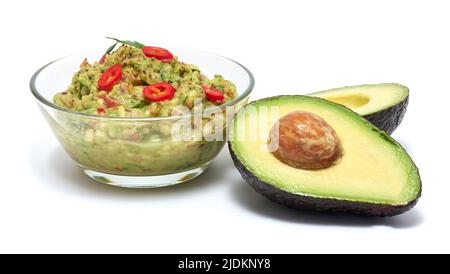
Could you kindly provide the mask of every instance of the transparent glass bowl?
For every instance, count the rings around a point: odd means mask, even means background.
[[[99,52],[77,54],[62,58],[45,65],[34,74],[30,82],[30,88],[54,134],[67,152],[89,177],[103,183],[125,187],[160,187],[185,182],[201,174],[210,164],[224,146],[230,117],[246,104],[254,85],[254,79],[250,71],[235,61],[215,54],[191,50],[172,50],[183,62],[195,64],[209,77],[219,73],[236,85],[238,97],[213,111],[202,111],[200,118],[192,113],[186,115],[151,118],[115,118],[86,114],[63,108],[52,103],[52,97],[57,92],[64,91],[71,81],[73,73],[77,71],[83,59],[96,60],[103,54]],[[182,138],[174,136],[173,132],[180,132],[180,128],[184,129]],[[200,120],[204,123],[201,129],[197,128]],[[223,123],[215,123],[219,117]],[[204,126],[209,123],[214,126]]]

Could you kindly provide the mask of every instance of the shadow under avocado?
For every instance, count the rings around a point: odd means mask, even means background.
[[[316,212],[312,211],[293,209],[274,203],[259,194],[250,186],[240,179],[239,181],[231,183],[231,193],[236,202],[246,209],[261,216],[288,222],[292,222],[302,224],[321,225],[354,226],[368,227],[373,226],[386,226],[396,228],[407,228],[417,226],[421,224],[423,220],[422,216],[417,209],[413,209],[401,215],[383,218],[379,217],[365,217],[347,214],[337,213]]]
[[[157,198],[166,198],[171,197],[175,198],[199,191],[203,191],[210,188],[217,187],[225,173],[223,170],[227,168],[232,168],[232,164],[228,165],[222,160],[225,164],[213,164],[199,176],[187,182],[167,187],[142,189],[124,188],[103,184],[88,177],[76,164],[59,145],[54,147],[51,147],[40,145],[45,142],[37,142],[33,148],[29,159],[32,170],[36,177],[40,179],[40,182],[58,190],[83,195],[89,195],[97,197],[109,197],[113,198],[118,197],[123,198],[127,197],[138,198],[147,198],[150,196]],[[216,163],[226,156],[222,153],[217,156]]]

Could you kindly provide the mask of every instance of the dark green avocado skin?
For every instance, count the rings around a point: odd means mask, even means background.
[[[400,124],[406,112],[409,99],[408,95],[403,101],[387,109],[368,115],[363,117],[380,129],[391,135],[394,131]]]
[[[239,161],[234,153],[230,143],[228,143],[230,153],[235,166],[245,181],[259,193],[273,202],[281,204],[291,208],[300,209],[319,211],[346,213],[354,214],[362,216],[379,217],[389,217],[403,213],[414,207],[421,195],[421,189],[415,200],[405,205],[397,205],[379,204],[363,202],[358,202],[325,198],[318,198],[309,196],[294,194],[290,193],[274,187],[260,180],[255,176]]]

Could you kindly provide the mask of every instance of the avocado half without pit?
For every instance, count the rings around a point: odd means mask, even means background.
[[[273,201],[293,208],[352,213],[370,216],[392,216],[405,212],[415,205],[421,193],[421,182],[418,170],[408,154],[395,140],[356,113],[341,105],[325,100],[308,96],[278,96],[252,102],[243,108],[234,118],[231,124],[229,148],[235,165],[244,179],[257,191]]]
[[[313,93],[308,95],[310,96],[322,98],[333,102],[341,104],[349,108],[365,118],[380,129],[385,131],[391,135],[401,122],[406,112],[408,103],[409,93],[408,88],[402,85],[393,83],[362,85],[338,88]]]

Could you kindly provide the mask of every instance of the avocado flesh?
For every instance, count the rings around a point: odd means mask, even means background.
[[[355,113],[341,105],[317,98],[305,96],[277,96],[256,101],[246,106],[233,120],[229,146],[234,162],[244,179],[258,191],[272,200],[293,207],[349,212],[375,216],[390,216],[404,212],[415,204],[421,192],[421,183],[418,170],[406,152],[396,141]],[[267,138],[272,125],[278,118],[296,110],[308,111],[318,115],[334,128],[342,143],[343,155],[333,166],[322,170],[305,170],[294,168],[283,163],[274,157],[272,153],[264,149],[267,145]],[[278,110],[276,114],[267,111],[275,106]]]
[[[365,118],[379,128],[391,135],[401,122],[406,112],[409,96],[409,92],[408,88],[399,84],[391,83],[384,84],[362,85],[338,88],[313,93],[308,96],[317,97],[341,104],[349,108]]]

